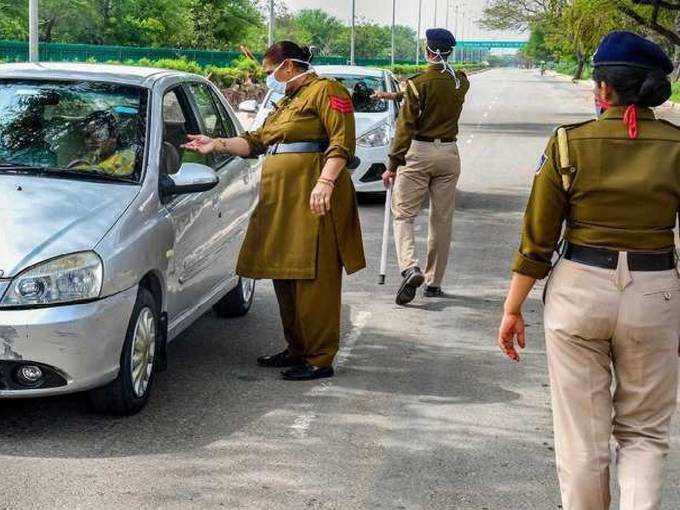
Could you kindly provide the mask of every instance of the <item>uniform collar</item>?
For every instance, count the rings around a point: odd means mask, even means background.
[[[627,106],[614,106],[609,108],[602,114],[601,119],[623,119],[626,111]],[[641,107],[637,107],[637,113],[638,119],[643,120],[655,120],[655,114],[651,108]]]
[[[439,63],[429,63],[427,69],[430,70],[434,70],[441,71],[443,68],[443,64]]]
[[[318,75],[316,73],[312,73],[306,75],[302,78],[299,86],[295,92],[289,96],[285,96],[291,99],[297,95],[312,82],[318,79]]]

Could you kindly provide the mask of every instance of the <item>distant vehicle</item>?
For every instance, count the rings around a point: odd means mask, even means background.
[[[370,100],[370,95],[376,91],[396,92],[400,90],[398,82],[392,73],[385,70],[351,66],[314,66],[320,76],[335,78],[346,86],[353,98],[357,130],[357,156],[361,164],[352,171],[352,178],[357,192],[384,192],[381,176],[385,170],[390,146],[394,134],[396,118],[399,110],[399,104],[394,101]],[[282,99],[281,95],[269,92],[260,105],[253,100],[243,102],[239,106],[239,110],[257,114],[250,129],[255,129],[263,123],[275,103]]]
[[[120,66],[46,63],[0,65],[0,225],[0,398],[35,397],[89,390],[92,403],[97,410],[126,414],[141,410],[149,398],[156,370],[164,366],[166,344],[213,306],[218,317],[247,314],[253,300],[254,282],[235,275],[236,257],[257,198],[258,164],[226,155],[203,157],[180,149],[189,132],[223,137],[239,135],[243,130],[226,100],[212,84],[200,76],[166,70]]]

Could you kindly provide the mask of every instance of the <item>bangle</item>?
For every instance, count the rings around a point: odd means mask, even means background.
[[[333,189],[335,186],[335,182],[329,179],[324,178],[320,178],[319,177],[318,182],[331,186]]]

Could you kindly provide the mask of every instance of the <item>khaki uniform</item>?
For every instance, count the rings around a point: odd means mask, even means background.
[[[455,193],[460,171],[460,161],[456,140],[458,133],[458,123],[466,93],[469,89],[469,81],[463,72],[455,71],[461,86],[457,90],[454,78],[439,65],[433,64],[423,73],[415,76],[408,80],[403,102],[390,155],[390,170],[397,172],[393,193],[392,209],[394,216],[395,239],[399,264],[402,271],[418,265],[415,249],[414,221],[420,212],[424,198],[429,194],[431,201],[429,223],[428,254],[425,272],[426,284],[436,287],[440,286],[448,260],[451,242],[453,213],[455,208]]]
[[[280,307],[284,331],[291,352],[299,355],[315,366],[330,366],[337,351],[339,340],[341,279],[342,267],[350,275],[366,266],[355,193],[349,172],[343,170],[337,180],[333,194],[331,211],[325,217],[317,217],[310,210],[309,199],[326,159],[331,157],[352,158],[355,150],[355,122],[353,113],[333,107],[339,100],[342,105],[350,99],[346,89],[338,82],[309,75],[295,93],[282,99],[259,130],[244,135],[254,155],[264,153],[267,147],[280,143],[311,142],[325,142],[329,145],[325,153],[287,153],[268,155],[263,164],[259,202],[250,222],[237,265],[237,273],[244,277],[273,279]]]
[[[576,171],[565,181],[556,138],[551,139],[539,166],[527,208],[521,245],[512,270],[537,278],[544,278],[551,269],[551,260],[566,221],[565,238],[574,244],[618,251],[618,264],[614,271],[560,259],[547,284],[544,320],[552,396],[557,464],[565,510],[603,510],[609,508],[609,443],[612,433],[617,443],[617,460],[622,510],[659,510],[664,461],[669,447],[669,424],[676,405],[678,350],[680,335],[680,279],[677,271],[630,271],[627,252],[667,252],[675,249],[673,232],[680,205],[680,128],[656,119],[650,109],[639,109],[639,138],[630,140],[623,118],[623,107],[608,110],[599,120],[567,128],[569,158]],[[612,380],[616,382],[614,394],[610,391]]]

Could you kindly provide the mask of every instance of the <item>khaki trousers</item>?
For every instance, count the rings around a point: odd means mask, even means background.
[[[394,227],[396,248],[399,266],[402,272],[419,264],[416,256],[414,222],[421,210],[424,198],[429,194],[430,204],[427,262],[425,270],[425,278],[428,285],[440,287],[448,261],[452,235],[452,222],[455,205],[455,195],[461,167],[457,143],[419,142],[414,140],[406,156],[406,165],[398,169],[393,192],[392,210],[394,217]]]
[[[278,302],[285,338],[290,352],[317,367],[330,367],[339,348],[341,313],[342,268],[331,217],[327,216],[320,219],[316,278],[308,280],[273,280],[274,287]]]
[[[610,438],[612,434],[617,444],[616,457],[621,496],[620,510],[659,510],[665,460],[669,447],[669,423],[676,406],[678,375],[678,346],[680,335],[680,281],[677,271],[629,272],[625,253],[621,253],[617,270],[600,269],[565,260],[558,262],[548,283],[545,311],[546,342],[551,385],[557,466],[564,510],[604,510],[610,507],[609,467],[610,463]]]

